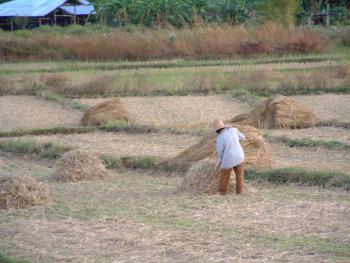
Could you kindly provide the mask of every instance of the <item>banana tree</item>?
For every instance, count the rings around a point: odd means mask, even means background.
[[[135,4],[136,0],[98,0],[95,4],[95,9],[97,13],[101,20],[105,22],[114,20],[118,25],[125,25],[131,22],[133,17],[133,11]]]
[[[210,7],[209,2],[208,0],[183,0],[184,4],[184,9],[187,14],[186,19],[187,17],[187,22],[196,26],[198,26],[203,20],[207,20],[208,11]]]
[[[253,1],[245,0],[225,0],[222,5],[220,12],[220,15],[224,21],[228,22],[232,24],[236,24],[243,23],[249,16],[249,14],[252,9],[253,5]]]
[[[183,23],[184,19],[183,8],[182,10],[183,5],[182,1],[176,0],[140,0],[136,2],[135,13],[135,19],[137,23],[141,23],[149,26],[154,25],[158,27],[162,27],[168,24],[179,26]]]

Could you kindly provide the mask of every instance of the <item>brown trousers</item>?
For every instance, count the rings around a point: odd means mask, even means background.
[[[226,195],[228,188],[229,181],[232,170],[233,169],[235,173],[236,177],[236,194],[240,194],[243,192],[244,188],[244,163],[242,163],[237,166],[233,168],[227,169],[221,169],[219,187],[219,193],[223,195]]]

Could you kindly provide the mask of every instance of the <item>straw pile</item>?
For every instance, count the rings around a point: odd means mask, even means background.
[[[40,182],[33,178],[29,176],[25,175],[19,176],[21,175],[10,174],[12,175],[8,175],[0,177],[0,209],[19,208],[24,208],[34,206],[38,206],[44,204],[49,201],[49,189],[47,184]]]
[[[241,142],[245,155],[245,162],[248,167],[261,168],[270,168],[272,165],[269,153],[264,140],[260,131],[252,126],[244,125],[235,125],[234,127],[238,128],[245,136],[247,138]],[[216,135],[213,131],[205,136],[197,143],[182,152],[174,158],[168,161],[172,166],[176,166],[189,167],[194,163],[200,160],[207,158],[216,158]]]
[[[100,103],[92,107],[84,113],[83,117],[81,121],[82,125],[89,126],[97,126],[120,121],[129,122],[131,117],[124,107],[124,106],[119,98],[113,98],[113,99]]]
[[[92,180],[97,180],[104,179],[110,175],[108,171],[97,154],[87,151],[75,150],[65,153],[55,164],[55,170],[54,179],[61,181],[69,181],[74,182]]]
[[[220,172],[216,165],[216,161],[208,159],[204,159],[197,162],[186,172],[184,177],[181,183],[180,188],[182,190],[191,192],[200,193],[214,194],[218,192],[219,188],[219,184]],[[229,182],[228,192],[234,192],[235,186],[234,182],[236,181],[232,177]],[[234,175],[234,171],[231,176]]]
[[[239,115],[228,122],[233,123],[239,123],[253,126],[259,128],[304,128],[314,126],[321,121],[315,115],[310,109],[291,98],[279,95],[274,95],[264,101],[255,109],[249,113]]]

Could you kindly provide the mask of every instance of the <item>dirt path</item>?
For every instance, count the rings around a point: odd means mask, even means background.
[[[82,116],[81,112],[73,109],[67,108],[57,103],[29,96],[0,96],[0,131],[5,131],[17,129],[42,128],[49,128],[61,126],[74,126],[79,125],[80,119]]]
[[[232,118],[236,115],[250,110],[250,107],[246,104],[237,102],[230,98],[218,95],[216,96],[182,96],[160,97],[126,97],[122,98],[122,101],[136,123],[178,127],[176,126],[186,127],[201,123],[211,122],[216,118],[228,119]],[[106,99],[81,99],[80,102],[92,106]]]
[[[350,122],[350,95],[342,95],[325,94],[321,95],[299,96],[295,96],[294,98],[311,108],[318,117],[323,120],[330,120],[334,119],[338,121],[346,122]]]

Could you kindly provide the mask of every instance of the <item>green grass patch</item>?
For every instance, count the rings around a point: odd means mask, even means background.
[[[270,137],[269,139],[273,141],[280,142],[290,147],[321,147],[332,150],[348,150],[350,149],[350,145],[345,144],[336,140],[322,141],[324,140],[314,140],[309,138],[293,139],[289,138],[285,136],[280,136],[276,137]]]
[[[109,170],[110,169],[126,168],[135,169],[158,169],[159,165],[159,161],[157,158],[149,156],[126,157],[120,157],[116,158],[111,156],[106,155],[102,155],[101,158],[103,162]]]
[[[10,131],[4,131],[0,132],[0,138],[11,137],[19,137],[31,135],[37,136],[42,135],[66,134],[82,133],[86,133],[95,131],[99,130],[95,127],[55,127],[53,128],[48,128],[28,129],[18,129]]]
[[[29,263],[29,261],[23,260],[16,260],[5,255],[1,253],[0,254],[0,263]]]
[[[123,132],[131,134],[136,134],[159,133],[167,133],[177,135],[187,134],[196,135],[202,135],[204,131],[203,129],[186,130],[171,128],[166,128],[149,125],[129,124],[121,122],[118,123],[114,123],[102,126],[90,126],[68,127],[40,128],[38,129],[20,129],[9,131],[0,131],[0,138],[29,136],[31,135],[35,136],[44,135],[67,134],[75,134],[95,132],[99,131],[108,132],[117,132],[115,133]]]
[[[350,190],[350,175],[338,172],[318,171],[310,171],[295,167],[285,168],[261,171],[247,170],[246,175],[247,180],[262,181],[278,184],[295,183],[303,185],[312,186],[329,187],[333,187],[342,188],[348,191]]]
[[[283,250],[291,251],[306,250],[310,250],[321,254],[334,255],[335,257],[350,258],[350,244],[337,244],[325,239],[319,239],[311,237],[306,236],[302,237],[296,236],[290,236],[288,237],[268,237],[268,243],[274,244],[278,247]]]
[[[6,141],[0,142],[0,150],[4,152],[13,153],[23,155],[36,155],[40,158],[49,159],[57,159],[64,153],[72,149],[71,147],[57,144],[52,142],[44,143],[38,143],[35,141],[33,141],[9,140],[11,141]]]
[[[321,88],[309,86],[303,87],[287,86],[272,88],[268,86],[262,86],[258,88],[254,88],[248,87],[247,88],[251,93],[256,95],[257,96],[264,96],[262,97],[270,96],[275,94],[279,94],[287,96],[302,95],[315,95],[324,93],[339,94],[349,94],[350,92],[350,86],[328,87]]]
[[[346,57],[328,54],[324,55],[313,54],[307,55],[289,55],[280,57],[274,56],[262,56],[259,58],[237,59],[225,60],[188,60],[184,59],[170,60],[156,60],[148,62],[144,61],[126,62],[122,61],[116,62],[85,62],[67,61],[54,63],[48,62],[29,62],[35,66],[31,67],[26,67],[26,63],[24,62],[14,64],[12,63],[4,63],[5,67],[0,70],[0,74],[4,75],[20,73],[49,73],[72,72],[95,71],[125,70],[142,69],[158,69],[175,68],[198,67],[230,66],[272,64],[279,63],[309,63],[327,61],[343,61]],[[10,67],[10,65],[16,65],[16,67]]]

